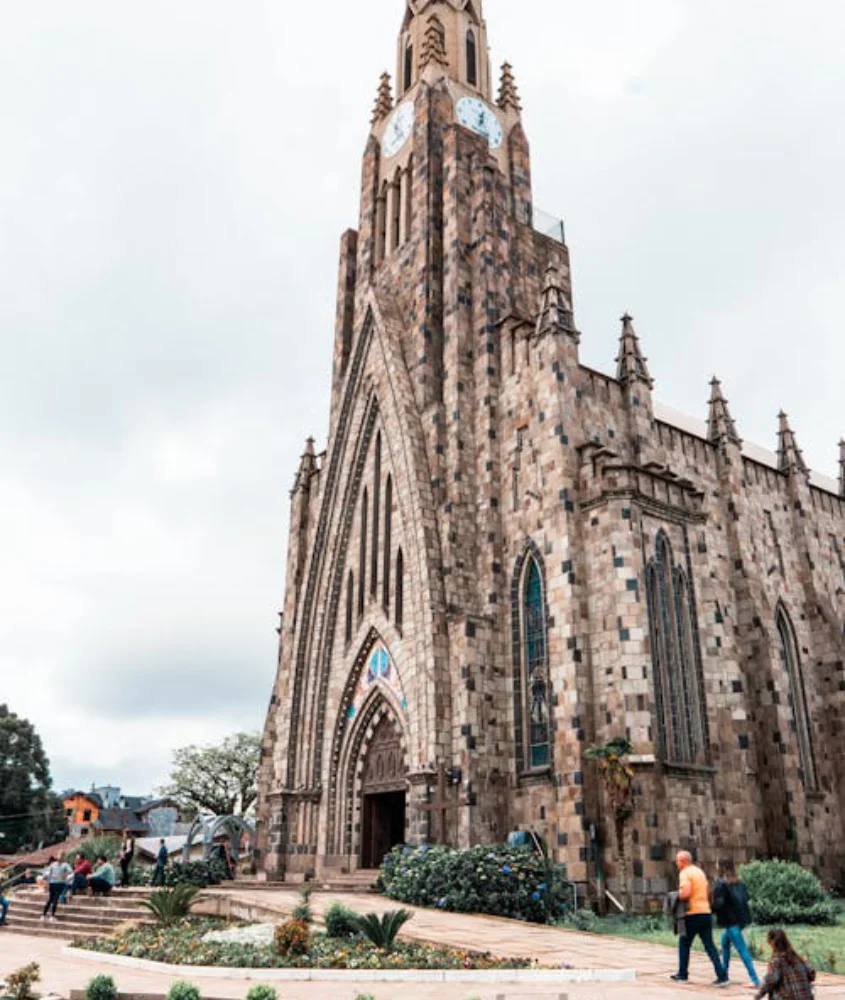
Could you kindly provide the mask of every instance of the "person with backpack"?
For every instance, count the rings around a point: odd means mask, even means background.
[[[810,1000],[814,995],[813,984],[816,978],[816,972],[809,964],[797,954],[784,931],[779,929],[771,929],[767,939],[773,954],[768,967],[768,972],[756,996],[756,1000],[760,1000],[767,996],[774,1000]]]
[[[761,984],[748,946],[744,938],[743,931],[752,921],[748,889],[738,876],[733,859],[726,859],[719,863],[719,876],[713,887],[712,904],[719,928],[723,930],[721,945],[723,965],[727,977],[733,945],[744,964],[753,985],[759,989]]]

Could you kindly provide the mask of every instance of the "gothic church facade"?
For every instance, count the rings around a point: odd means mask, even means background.
[[[533,206],[529,149],[512,71],[506,63],[495,100],[481,0],[407,0],[397,51],[396,97],[387,74],[381,81],[363,162],[359,228],[341,237],[329,439],[322,455],[309,442],[293,486],[286,586],[276,682],[264,732],[259,813],[259,863],[270,878],[321,876],[375,866],[394,843],[444,840],[455,846],[501,841],[516,829],[539,833],[585,890],[615,873],[613,836],[589,747],[623,735],[633,744],[635,807],[629,830],[634,892],[643,898],[666,887],[675,848],[692,847],[709,863],[724,855],[796,857],[831,878],[843,877],[845,812],[845,444],[839,484],[809,472],[786,416],[781,415],[777,455],[744,445],[715,379],[707,423],[685,420],[659,406],[631,318],[624,316],[615,378],[582,366],[563,227],[541,233]]]

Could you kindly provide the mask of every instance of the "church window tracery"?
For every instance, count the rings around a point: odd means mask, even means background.
[[[706,725],[695,619],[694,599],[686,571],[679,565],[674,565],[672,549],[668,538],[662,530],[657,537],[654,556],[646,570],[646,585],[651,637],[656,713],[662,754],[668,762],[689,764],[704,763],[706,752]]]
[[[403,625],[404,603],[404,559],[401,547],[397,550],[396,565],[395,600],[395,611],[394,618],[396,627],[401,631]]]
[[[547,649],[548,635],[544,571],[539,554],[532,547],[518,564],[515,577],[513,610],[518,622],[515,656],[517,673],[515,687],[515,730],[519,771],[543,770],[551,765],[550,730],[550,692]]]
[[[781,662],[789,682],[792,719],[796,733],[803,780],[806,787],[812,790],[817,788],[816,768],[808,703],[804,678],[793,627],[785,610],[782,606],[778,609],[776,621],[780,645]]]
[[[466,42],[467,82],[472,86],[477,86],[478,79],[477,64],[477,45],[474,31],[470,28],[467,33]]]
[[[366,583],[367,542],[368,532],[368,491],[365,487],[363,492],[361,510],[360,539],[359,572],[358,601],[358,617],[363,617],[365,606]]]

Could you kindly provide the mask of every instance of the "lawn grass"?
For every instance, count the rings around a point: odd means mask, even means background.
[[[837,926],[824,927],[805,925],[793,925],[785,929],[797,951],[806,958],[820,971],[845,975],[845,907]],[[668,923],[659,918],[611,916],[604,918],[598,918],[585,928],[588,932],[673,947],[677,947],[677,938]],[[766,961],[768,957],[768,948],[766,938],[769,927],[751,926],[745,933],[755,960]],[[717,943],[721,935],[719,931],[714,929]],[[694,947],[698,950],[703,950],[698,940]]]

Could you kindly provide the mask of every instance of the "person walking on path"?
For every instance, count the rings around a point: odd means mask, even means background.
[[[7,918],[10,907],[10,903],[1,890],[0,891],[0,926],[7,924]]]
[[[72,871],[69,865],[59,861],[52,855],[44,876],[48,886],[48,897],[43,910],[42,920],[50,919],[55,921],[58,904],[72,877]]]
[[[168,860],[168,852],[165,839],[162,837],[157,855],[155,868],[151,882],[151,886],[165,885],[165,870]]]
[[[119,861],[121,870],[121,887],[126,888],[130,886],[129,875],[129,870],[134,858],[135,848],[135,839],[128,830],[124,830],[122,836],[122,841]]]
[[[720,862],[718,878],[713,888],[712,905],[719,926],[723,931],[721,941],[722,961],[726,977],[729,977],[729,970],[732,945],[735,949],[743,962],[753,985],[759,989],[761,983],[742,931],[752,922],[748,889],[737,875],[734,861],[730,858]]]
[[[768,935],[768,942],[772,951],[767,974],[756,996],[756,1000],[768,996],[774,1000],[810,1000],[814,995],[813,987],[816,977],[815,970],[796,953],[784,931],[779,929],[772,929]]]
[[[713,965],[717,978],[714,985],[726,987],[729,983],[726,971],[723,967],[712,938],[712,914],[710,900],[709,885],[705,873],[693,863],[692,855],[687,851],[680,851],[676,856],[676,863],[679,870],[679,899],[687,904],[684,933],[679,937],[679,972],[669,977],[676,982],[687,982],[689,977],[689,965],[691,949],[696,937],[700,937],[705,950]]]

